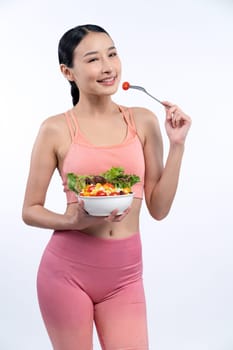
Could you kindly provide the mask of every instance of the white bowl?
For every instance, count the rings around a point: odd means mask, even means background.
[[[130,206],[133,200],[134,195],[135,194],[132,193],[124,195],[104,196],[78,196],[78,200],[79,199],[84,201],[84,208],[88,213],[89,215],[96,216],[108,216],[114,209],[118,209],[118,211],[117,215],[121,215],[123,212],[125,210]]]

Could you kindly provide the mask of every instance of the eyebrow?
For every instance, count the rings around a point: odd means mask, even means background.
[[[84,57],[96,54],[98,54],[98,51],[92,51],[88,52],[82,56]],[[114,46],[112,46],[108,48],[108,52],[109,51],[113,49],[116,49],[116,47]]]

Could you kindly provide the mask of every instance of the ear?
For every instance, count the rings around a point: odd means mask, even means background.
[[[73,75],[72,68],[67,67],[65,64],[61,64],[60,67],[60,69],[65,78],[69,80],[70,81],[74,81],[74,77]]]

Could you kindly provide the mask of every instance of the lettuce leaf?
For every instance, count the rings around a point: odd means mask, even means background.
[[[86,177],[88,176],[83,175],[79,175],[72,173],[68,173],[67,176],[67,185],[69,189],[73,191],[77,194],[79,194],[81,191],[86,185]]]
[[[93,179],[93,183],[95,183],[95,180],[94,182],[96,176],[100,176],[104,178],[106,182],[110,183],[119,188],[124,188],[128,187],[130,188],[135,184],[139,182],[140,182],[140,177],[134,174],[126,174],[124,173],[124,169],[121,167],[112,167],[112,168],[98,175],[79,175],[72,173],[68,173],[67,176],[67,184],[69,189],[73,191],[77,194],[79,194],[86,185],[88,183]]]
[[[140,181],[140,177],[134,174],[126,174],[124,173],[124,169],[121,167],[112,167],[112,168],[105,172],[101,174],[107,181],[108,182],[116,186],[117,187],[122,188],[131,187],[135,184]]]

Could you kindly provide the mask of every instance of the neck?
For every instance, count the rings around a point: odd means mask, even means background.
[[[88,97],[80,96],[80,99],[78,103],[74,108],[75,111],[79,113],[86,114],[93,116],[95,116],[112,113],[118,109],[117,106],[112,100],[110,96],[94,96]]]

